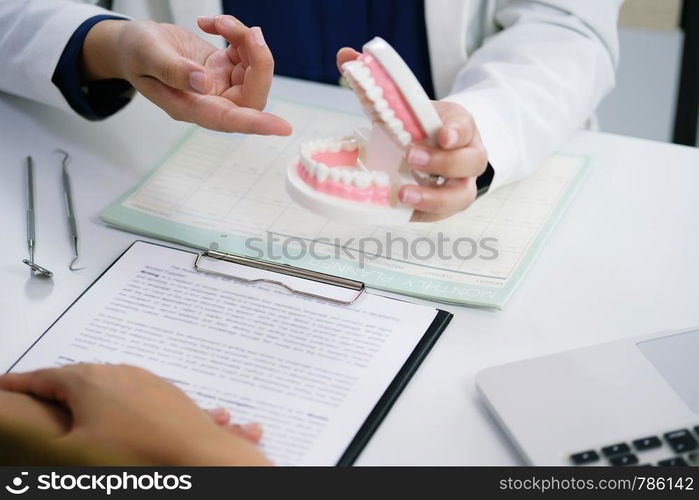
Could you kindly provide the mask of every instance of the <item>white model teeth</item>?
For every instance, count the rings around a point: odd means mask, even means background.
[[[390,182],[389,176],[386,172],[380,171],[375,171],[371,173],[372,179],[374,184],[380,187],[385,187],[389,186]]]
[[[397,118],[394,117],[386,121],[386,123],[390,130],[397,134],[403,131],[403,129],[401,121]]]
[[[369,68],[362,61],[354,60],[343,64],[342,68],[347,80],[352,88],[356,90],[357,84],[364,92],[364,93],[373,106],[374,116],[384,122],[400,144],[407,147],[411,143],[412,139],[411,134],[406,131],[401,120],[395,118],[395,112],[391,109],[387,101],[383,96],[383,89],[377,84],[372,76]]]
[[[392,113],[394,111],[388,106],[388,102],[384,99],[381,99],[378,103],[374,103],[374,109],[377,113],[381,114],[385,110],[391,110]]]
[[[379,111],[377,109],[377,111],[382,120],[387,123],[393,120],[397,120],[399,119],[395,118],[395,113],[391,108],[387,108]]]
[[[327,165],[323,164],[318,164],[315,172],[315,176],[318,180],[319,182],[323,182],[328,178],[329,172],[329,168]]]
[[[337,168],[330,168],[329,171],[329,177],[331,181],[336,182],[340,182],[342,173],[341,169]]]
[[[412,140],[411,134],[404,130],[403,131],[399,133],[398,138],[400,143],[404,145],[409,145]]]
[[[354,177],[353,181],[356,186],[361,189],[365,189],[369,187],[372,181],[372,175],[366,172],[360,172],[355,174],[354,173]]]
[[[344,169],[341,173],[341,179],[342,183],[348,186],[353,183],[352,182],[354,177],[354,173],[350,171]]]
[[[390,183],[389,175],[384,172],[368,172],[362,168],[359,158],[356,165],[338,166],[330,167],[325,164],[313,160],[313,155],[317,153],[338,153],[342,151],[357,151],[360,141],[355,137],[346,137],[341,139],[329,139],[313,140],[301,145],[301,163],[305,171],[320,182],[328,180],[335,182],[341,182],[347,186],[353,185],[360,189],[366,189],[373,185],[380,187],[388,187]]]
[[[380,87],[376,86],[366,91],[366,94],[369,99],[375,102],[376,101],[383,96],[383,91]]]

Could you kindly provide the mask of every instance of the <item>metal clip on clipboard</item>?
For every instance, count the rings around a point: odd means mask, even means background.
[[[231,254],[214,250],[209,250],[196,256],[194,267],[197,272],[250,284],[261,283],[267,283],[280,286],[297,295],[323,300],[342,305],[350,305],[356,302],[364,293],[366,289],[363,282],[358,281],[300,268],[289,265],[263,261],[253,258]],[[230,263],[271,273],[283,274],[292,278],[291,283],[286,283],[277,279],[259,277],[255,278],[234,275],[222,270],[222,263]],[[304,290],[299,286],[292,284],[297,280],[319,283],[342,290],[355,292],[349,299],[340,298]],[[207,267],[205,263],[207,259],[214,267]]]

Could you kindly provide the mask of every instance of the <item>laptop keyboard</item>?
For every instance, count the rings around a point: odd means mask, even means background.
[[[661,437],[655,436],[642,437],[629,443],[625,442],[616,443],[603,447],[599,450],[591,449],[570,455],[570,462],[575,465],[647,466],[699,466],[699,425],[691,429],[680,429],[665,433]]]

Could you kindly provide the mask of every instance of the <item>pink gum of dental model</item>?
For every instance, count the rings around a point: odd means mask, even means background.
[[[383,98],[388,102],[389,106],[394,112],[396,117],[402,121],[405,129],[411,136],[413,142],[418,142],[423,140],[427,137],[417,118],[393,80],[374,57],[368,53],[363,53],[357,58],[369,68],[373,79],[381,88],[383,92]]]
[[[307,171],[301,163],[298,163],[297,168],[298,175],[301,179],[315,190],[324,193],[341,198],[364,203],[370,203],[389,206],[390,187],[370,186],[366,188],[360,188],[352,184],[346,184],[341,181],[334,181],[330,179],[321,182],[314,176]],[[316,153],[311,157],[315,161],[326,165],[330,168],[335,168],[341,166],[355,166],[358,158],[358,150],[354,151],[341,151],[336,153],[324,152]]]

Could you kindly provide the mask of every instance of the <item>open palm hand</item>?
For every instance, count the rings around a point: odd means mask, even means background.
[[[217,48],[194,34],[178,26],[147,21],[132,21],[120,23],[118,62],[121,75],[146,97],[164,110],[174,119],[196,123],[206,128],[229,132],[239,132],[270,135],[289,135],[291,126],[283,119],[262,111],[266,105],[274,68],[273,56],[265,42],[260,28],[248,28],[231,16],[219,16],[215,18],[199,18],[199,26],[203,31],[224,37],[230,44],[227,48]]]

